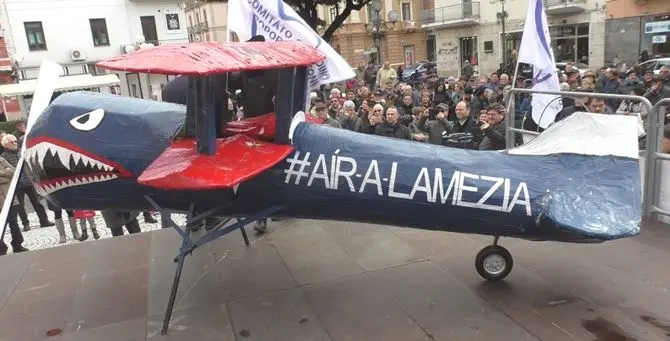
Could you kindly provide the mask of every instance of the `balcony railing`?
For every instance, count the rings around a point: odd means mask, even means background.
[[[566,5],[579,5],[584,3],[586,1],[582,0],[544,0],[545,7],[559,6]]]
[[[463,20],[469,20],[478,19],[480,14],[480,2],[463,2],[463,3],[441,7],[429,10],[424,10],[421,12],[420,21],[422,25],[431,24],[440,24]]]

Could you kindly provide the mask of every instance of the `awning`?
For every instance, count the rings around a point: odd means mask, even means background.
[[[79,89],[94,88],[115,85],[120,83],[118,76],[114,74],[109,74],[98,76],[87,74],[85,75],[63,76],[58,79],[55,91],[75,90]],[[28,80],[19,83],[0,85],[0,97],[8,97],[25,95],[29,95],[34,93],[36,86],[36,80]]]

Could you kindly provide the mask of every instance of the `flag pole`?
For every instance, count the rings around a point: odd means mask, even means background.
[[[508,101],[505,112],[506,118],[506,124],[507,128],[512,128],[516,127],[511,123],[514,123],[515,117],[515,113],[509,113],[513,102],[515,102],[515,95],[512,91],[516,86],[516,79],[518,75],[519,68],[518,51],[517,53],[517,58],[515,67],[514,76],[512,80],[512,86],[510,90],[510,96],[508,97]],[[507,129],[506,136],[506,144],[507,148],[513,148],[515,139],[515,133]]]

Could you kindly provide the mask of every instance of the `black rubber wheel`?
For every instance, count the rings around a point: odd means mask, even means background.
[[[513,266],[513,259],[509,251],[501,246],[495,245],[491,245],[483,248],[476,256],[475,265],[477,272],[485,279],[489,281],[500,281],[511,273]]]

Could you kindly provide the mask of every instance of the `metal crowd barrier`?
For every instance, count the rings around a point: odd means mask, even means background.
[[[643,103],[648,111],[646,126],[646,144],[645,149],[640,151],[640,156],[644,158],[644,172],[643,195],[641,206],[645,216],[656,220],[656,213],[670,217],[670,212],[659,207],[662,170],[658,161],[670,161],[670,154],[660,153],[663,135],[666,107],[670,107],[670,98],[663,99],[654,105],[646,98],[641,96],[565,91],[538,91],[530,89],[514,89],[510,90],[509,100],[511,105],[507,107],[509,112],[504,116],[507,129],[506,136],[506,149],[515,148],[515,134],[519,133],[528,136],[538,136],[540,132],[515,128],[515,117],[514,112],[515,94],[544,94],[564,97],[616,99],[637,101]]]
[[[670,154],[666,154],[661,152],[666,111],[667,107],[670,106],[670,98],[665,98],[656,103],[653,107],[647,120],[647,134],[645,172],[644,194],[643,207],[646,217],[657,220],[657,214],[664,215],[670,217],[670,211],[660,208],[660,189],[662,185],[662,165],[657,161],[670,161]]]

